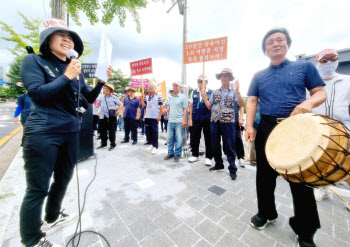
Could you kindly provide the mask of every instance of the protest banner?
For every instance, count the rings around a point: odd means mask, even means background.
[[[83,75],[85,79],[91,78],[95,78],[95,74],[97,66],[97,63],[82,63],[81,66],[81,70]]]
[[[152,62],[152,58],[147,58],[149,59],[137,60],[139,61],[130,62],[131,77],[132,76],[134,76],[141,75],[141,80],[142,94],[144,91],[142,75],[145,74],[148,74],[153,73]]]
[[[223,37],[219,38],[184,43],[183,52],[184,64],[203,62],[203,82],[204,82],[205,70],[205,62],[211,61],[222,60],[227,59],[227,37]],[[203,83],[202,90],[206,91],[205,83]]]
[[[156,93],[159,93],[161,95],[162,99],[166,99],[167,98],[166,83],[164,80],[163,82],[159,83],[156,85],[157,89],[156,88]]]
[[[106,71],[107,71],[109,65],[111,65],[112,49],[112,44],[104,33],[102,33],[98,60],[97,67],[95,73],[95,77],[100,79],[103,81],[107,82],[108,80]]]
[[[139,79],[131,78],[130,87],[135,88],[142,88],[142,84],[141,79]],[[144,88],[148,88],[149,86],[149,80],[147,79],[143,79]]]

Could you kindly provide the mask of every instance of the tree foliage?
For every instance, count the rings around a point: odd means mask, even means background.
[[[12,26],[10,26],[4,22],[0,20],[0,27],[3,32],[7,33],[6,37],[0,35],[0,39],[8,41],[15,44],[15,48],[6,48],[16,57],[23,57],[27,53],[25,47],[29,46],[33,47],[34,52],[37,53],[39,52],[39,26],[42,21],[40,18],[27,17],[18,11],[18,15],[23,19],[22,23],[27,33],[21,34],[15,31]],[[85,56],[92,52],[92,48],[89,48],[89,42],[83,41],[84,45],[84,51],[83,55],[79,58],[80,62],[83,62]]]
[[[124,93],[123,92],[125,88],[130,86],[131,77],[126,77],[126,75],[124,75],[120,69],[117,70],[113,70],[113,77],[108,80],[108,83],[113,84],[115,89],[114,92],[118,94]]]
[[[124,27],[128,11],[130,13],[136,25],[137,32],[141,32],[141,23],[140,25],[138,10],[146,7],[149,1],[147,0],[102,0],[104,1],[96,0],[61,0],[67,5],[67,10],[71,16],[75,23],[80,24],[79,20],[81,12],[85,13],[89,20],[92,26],[100,21],[98,15],[100,9],[103,15],[102,18],[102,23],[107,25],[111,23],[116,16],[119,20],[120,27]],[[158,2],[160,1],[164,2],[167,0],[151,0],[154,2]],[[174,0],[170,1],[173,2]]]

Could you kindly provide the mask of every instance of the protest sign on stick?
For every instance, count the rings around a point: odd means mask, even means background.
[[[203,85],[202,89],[204,93],[206,89],[204,75],[205,77],[205,62],[211,61],[222,60],[227,59],[227,37],[223,37],[219,38],[184,43],[183,51],[184,51],[183,58],[184,56],[184,64],[203,62]]]
[[[131,76],[134,76],[141,75],[141,81],[142,89],[142,93],[144,93],[144,89],[142,75],[145,74],[149,74],[153,73],[152,62],[152,58],[147,58],[149,59],[137,60],[139,61],[130,62]]]

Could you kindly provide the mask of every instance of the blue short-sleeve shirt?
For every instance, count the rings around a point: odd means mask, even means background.
[[[262,115],[277,117],[287,117],[291,114],[295,107],[306,99],[306,89],[311,90],[317,87],[326,85],[325,84],[314,65],[310,62],[300,61],[292,62],[287,59],[278,66],[272,65],[265,69],[256,73],[253,78],[249,87],[248,96],[255,96],[259,98],[260,110],[260,115]]]
[[[135,119],[137,114],[137,108],[141,108],[141,104],[138,98],[134,97],[133,99],[128,98],[130,97],[125,97],[124,102],[125,109],[124,118],[130,118]]]

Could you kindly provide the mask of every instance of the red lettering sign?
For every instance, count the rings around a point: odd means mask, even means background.
[[[152,66],[152,58],[148,58],[148,59],[139,60],[139,61],[130,62],[130,64],[131,76],[135,76],[140,75],[153,73]]]

